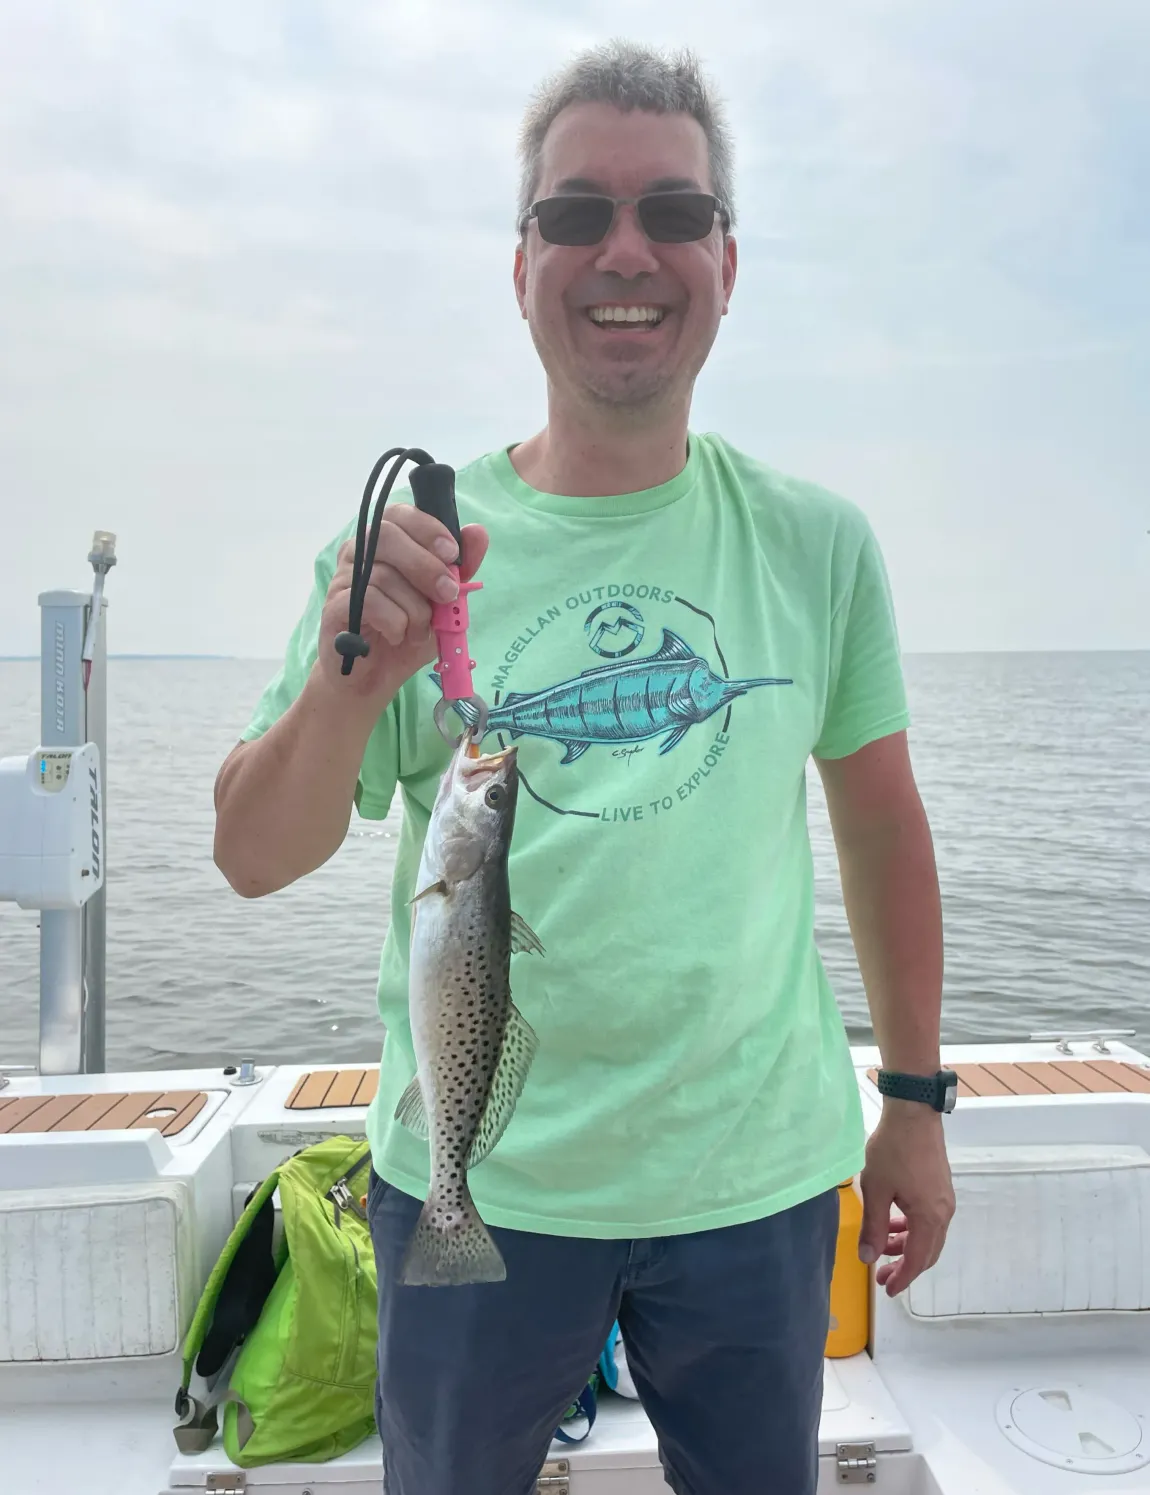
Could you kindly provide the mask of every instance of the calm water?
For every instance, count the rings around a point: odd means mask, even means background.
[[[1007,1038],[1056,1024],[1134,1028],[1144,1049],[1150,1037],[1150,653],[1121,655],[919,656],[907,660],[916,769],[934,832],[944,899],[947,971],[944,1038]],[[220,1062],[248,1054],[260,1060],[375,1061],[380,1040],[373,993],[398,822],[354,822],[340,854],[301,884],[252,903],[233,894],[212,863],[213,778],[274,666],[265,662],[113,660],[109,668],[108,1066],[121,1068]],[[817,778],[811,774],[811,826],[818,880],[818,938],[852,1038],[869,1039],[867,1015],[841,903],[833,848]],[[0,903],[0,1061],[34,1060],[38,974],[37,915]],[[0,661],[0,756],[30,751],[39,738],[38,664]]]

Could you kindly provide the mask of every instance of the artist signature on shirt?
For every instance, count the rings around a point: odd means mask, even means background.
[[[628,760],[635,755],[643,751],[641,746],[636,745],[634,746],[618,748],[612,751],[612,757]]]

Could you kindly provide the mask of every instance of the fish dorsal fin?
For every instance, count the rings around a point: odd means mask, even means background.
[[[697,660],[699,657],[691,647],[678,635],[668,628],[664,628],[662,644],[656,653],[647,658],[652,661],[675,660]]]
[[[486,1107],[465,1165],[470,1170],[488,1156],[502,1136],[514,1112],[538,1045],[537,1035],[517,1008],[511,1002],[501,1051]]]
[[[586,678],[590,676],[614,674],[637,666],[671,660],[688,661],[697,661],[699,657],[684,640],[670,629],[664,628],[662,641],[659,649],[653,654],[622,658],[608,665],[593,667],[581,672],[580,678]]]
[[[529,692],[515,692],[513,691],[506,694],[499,703],[499,708],[511,708],[520,702],[529,699],[533,693]]]
[[[417,1074],[399,1100],[393,1117],[421,1140],[427,1140],[429,1136],[429,1126],[418,1076]]]

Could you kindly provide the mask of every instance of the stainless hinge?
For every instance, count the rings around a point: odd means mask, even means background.
[[[872,1484],[876,1482],[876,1451],[874,1443],[837,1444],[837,1462],[838,1482],[844,1484]]]
[[[246,1487],[246,1475],[240,1471],[230,1471],[230,1472],[207,1475],[205,1489],[208,1495],[245,1495]]]
[[[537,1480],[537,1495],[570,1495],[569,1462],[565,1458],[546,1462]]]

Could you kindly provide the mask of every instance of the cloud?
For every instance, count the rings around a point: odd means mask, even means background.
[[[544,419],[542,380],[509,288],[517,127],[529,88],[576,47],[615,34],[698,47],[729,103],[737,139],[741,256],[735,303],[698,390],[696,417],[780,466],[838,487],[867,506],[887,549],[907,647],[1148,644],[1144,406],[1150,357],[1149,8],[1139,1],[842,0],[729,3],[716,15],[684,0],[618,4],[438,3],[91,3],[0,3],[0,485],[20,497],[13,529],[22,582],[0,596],[0,652],[36,647],[35,590],[75,577],[96,524],[122,528],[127,559],[115,576],[123,648],[147,647],[166,563],[201,514],[217,522],[220,552],[197,550],[200,585],[222,599],[209,616],[173,615],[164,624],[169,647],[241,650],[255,634],[278,641],[291,625],[312,553],[352,509],[377,449],[413,438],[459,463]],[[1087,492],[1098,533],[1124,537],[1097,553],[1068,603],[1064,565],[1084,555],[1078,517]],[[296,577],[266,597],[235,577]],[[49,508],[60,550],[46,551],[41,515]]]

